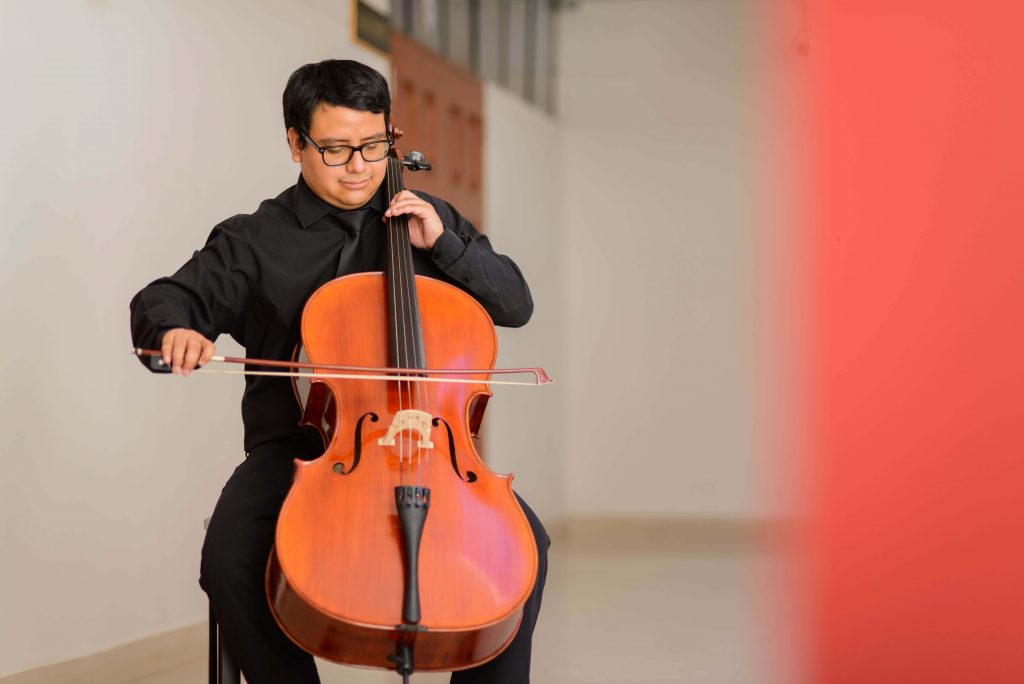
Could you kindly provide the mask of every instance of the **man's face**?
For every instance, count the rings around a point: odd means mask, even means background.
[[[326,166],[318,150],[306,141],[305,148],[299,148],[302,133],[290,127],[288,137],[293,161],[300,164],[303,178],[316,195],[330,204],[343,209],[354,209],[365,205],[378,189],[386,174],[386,159],[367,163],[357,151],[344,166]],[[310,138],[321,147],[340,145],[357,146],[365,142],[387,139],[384,113],[374,113],[321,103],[313,113],[308,133]]]

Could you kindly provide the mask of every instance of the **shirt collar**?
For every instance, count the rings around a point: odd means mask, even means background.
[[[333,206],[315,194],[308,186],[300,173],[294,197],[294,205],[297,216],[303,228],[307,228],[314,223],[329,213],[343,214],[347,211]],[[382,182],[377,191],[364,206],[352,211],[369,208],[383,214],[387,204],[385,199],[386,187],[386,182]]]

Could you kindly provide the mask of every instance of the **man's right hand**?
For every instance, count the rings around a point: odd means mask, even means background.
[[[163,363],[171,365],[172,372],[187,377],[195,367],[205,365],[213,356],[216,348],[212,342],[196,331],[184,328],[175,328],[166,332],[163,337],[161,347]]]

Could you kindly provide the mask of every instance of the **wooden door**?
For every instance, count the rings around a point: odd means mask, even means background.
[[[404,154],[411,150],[420,150],[434,166],[431,171],[406,174],[405,179],[407,187],[424,191],[449,202],[481,231],[484,227],[483,205],[482,150],[484,130],[481,82],[469,72],[445,59],[398,31],[391,31],[391,44],[393,120],[406,134],[398,143]]]

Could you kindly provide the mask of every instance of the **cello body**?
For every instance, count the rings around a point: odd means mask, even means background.
[[[319,395],[330,394],[330,441],[324,454],[313,461],[297,461],[294,482],[280,512],[273,550],[267,566],[267,590],[272,612],[284,632],[306,651],[339,663],[397,670],[394,655],[400,646],[415,648],[416,670],[458,670],[478,665],[498,655],[515,635],[537,572],[537,548],[528,522],[511,488],[511,477],[494,474],[480,460],[470,439],[473,406],[491,394],[486,385],[314,379]],[[403,265],[388,265],[396,272],[354,274],[324,284],[307,302],[302,319],[302,343],[311,362],[373,367],[393,365],[405,368],[493,368],[497,348],[494,327],[482,306],[456,287],[422,276],[411,276],[411,258],[403,283],[395,284]],[[430,499],[417,550],[403,536],[396,486]],[[407,308],[411,297],[418,321],[396,322],[396,311]],[[409,611],[411,572],[417,593],[415,613]]]

